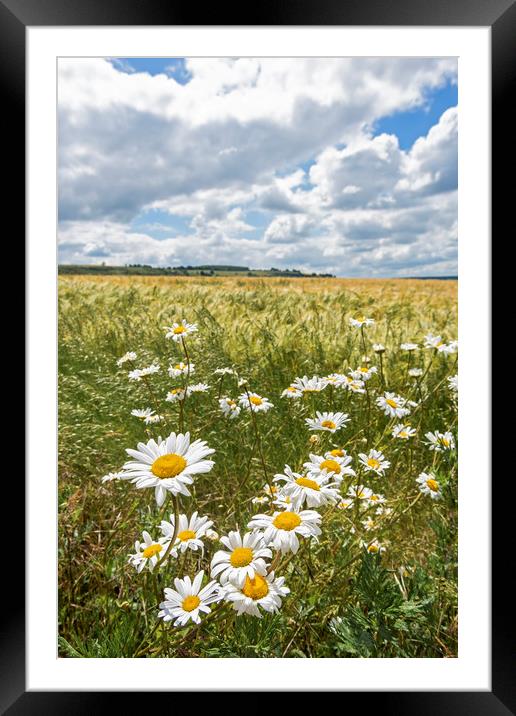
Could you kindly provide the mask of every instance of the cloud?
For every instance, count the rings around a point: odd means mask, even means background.
[[[122,71],[106,59],[60,59],[59,64],[59,238],[61,262],[93,262],[100,257],[111,263],[181,264],[238,262],[256,266],[279,265],[338,273],[404,271],[403,266],[448,267],[456,250],[457,109],[448,109],[437,124],[408,151],[401,150],[395,134],[371,135],[376,118],[425,104],[428,90],[456,77],[456,59],[394,58],[300,59],[186,59],[184,85],[171,76]],[[159,239],[148,235],[153,209],[181,218],[184,229],[167,229],[166,222],[159,227]],[[428,251],[424,242],[435,242],[435,251]]]

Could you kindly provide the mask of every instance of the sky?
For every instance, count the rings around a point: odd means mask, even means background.
[[[258,268],[288,268],[353,277],[444,276],[457,274],[457,60],[450,58],[62,58],[58,64],[59,263],[172,266],[211,264],[234,264]]]

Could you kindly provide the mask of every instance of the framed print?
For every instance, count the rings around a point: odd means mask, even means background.
[[[357,7],[307,3],[254,8],[244,22],[209,9],[198,24],[189,9],[163,9],[160,4],[4,1],[0,6],[8,130],[13,146],[27,146],[26,175],[18,158],[13,164],[10,200],[27,219],[28,382],[25,564],[8,558],[9,582],[27,587],[8,602],[1,646],[2,707],[8,714],[101,711],[113,692],[346,691],[377,700],[391,713],[510,713],[515,704],[502,575],[507,574],[503,515],[491,526],[491,505],[500,494],[490,486],[490,294],[491,226],[509,202],[500,167],[512,130],[505,108],[514,71],[515,10],[512,2],[436,4],[366,2]],[[21,552],[18,524],[7,542]]]

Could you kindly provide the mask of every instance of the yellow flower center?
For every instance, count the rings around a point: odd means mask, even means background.
[[[297,478],[295,482],[299,485],[305,487],[310,488],[316,491],[320,491],[320,487],[317,482],[308,478],[304,477],[299,477],[301,478]]]
[[[321,422],[321,426],[327,428],[331,429],[335,429],[336,427],[336,423],[330,420],[325,420]]]
[[[185,530],[178,533],[177,538],[181,541],[185,542],[196,537],[196,533],[194,531],[190,530]]]
[[[398,406],[397,402],[391,399],[386,399],[386,403],[391,407],[395,409],[395,408],[399,407]]]
[[[367,460],[367,465],[373,469],[378,469],[380,466],[380,461],[375,458],[372,458],[372,457]]]
[[[230,557],[230,562],[233,567],[244,567],[250,564],[253,558],[253,549],[244,547],[234,549]]]
[[[249,400],[250,400],[251,403],[258,406],[258,405],[262,405],[263,401],[262,399],[256,396],[250,396]]]
[[[403,438],[407,438],[408,437],[408,433],[406,431],[402,430],[399,434],[399,437]]]
[[[279,514],[275,517],[273,521],[273,525],[278,529],[288,531],[292,530],[301,524],[301,518],[297,513],[286,511]]]
[[[163,479],[175,477],[183,471],[187,465],[186,460],[181,456],[174,453],[166,454],[156,459],[151,466],[151,472],[158,478]]]
[[[366,367],[360,367],[358,370],[363,373],[367,373],[369,369]]]
[[[191,612],[199,606],[200,602],[200,598],[196,595],[192,595],[185,598],[182,603],[182,607],[184,611]]]
[[[173,333],[177,335],[181,334],[185,332],[186,332],[186,328],[182,325],[178,326],[173,329]]]
[[[330,454],[334,457],[344,457],[345,455],[345,451],[342,449],[334,449],[330,451]]]
[[[340,474],[341,468],[338,462],[330,459],[326,459],[320,463],[320,469],[325,470],[336,473],[336,474]]]
[[[162,549],[162,545],[160,544],[152,544],[144,549],[143,554],[144,558],[150,558],[159,553]]]
[[[378,495],[373,494],[369,499],[372,501],[378,501],[379,499]]]
[[[428,479],[426,482],[428,488],[434,492],[438,492],[439,490],[439,486],[436,480],[432,479]]]
[[[256,574],[254,579],[250,579],[247,575],[242,591],[244,595],[254,600],[258,600],[264,598],[269,592],[269,587],[266,579],[261,576]]]
[[[177,364],[173,367],[177,370],[181,370],[185,367],[184,364],[180,363],[181,364]]]
[[[450,443],[450,442],[447,438],[443,437],[442,436],[439,440],[444,447],[449,447]]]
[[[377,545],[373,544],[372,544],[368,546],[368,552],[372,553],[376,553],[379,551],[379,547]]]

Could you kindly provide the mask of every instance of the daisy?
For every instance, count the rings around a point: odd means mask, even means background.
[[[385,346],[384,345],[379,343],[375,343],[372,347],[374,352],[380,354],[380,353],[384,353],[386,350]]]
[[[346,376],[340,373],[332,373],[322,379],[329,385],[333,385],[339,387],[345,382]]]
[[[392,437],[399,439],[407,440],[412,437],[416,434],[416,430],[409,425],[399,424],[393,428],[392,433]]]
[[[230,583],[223,587],[224,599],[233,603],[233,607],[239,616],[245,613],[261,618],[262,616],[259,607],[270,613],[274,613],[278,611],[281,606],[282,600],[290,591],[284,584],[284,577],[279,577],[275,579],[275,573],[272,572],[264,576],[256,574],[254,579],[246,577],[244,584],[241,588]]]
[[[424,348],[431,348],[435,349],[439,351],[446,344],[440,335],[428,334],[424,336]]]
[[[148,425],[151,424],[156,424],[163,421],[165,419],[164,416],[158,414],[154,414],[150,416],[149,416],[144,419],[144,423]]]
[[[455,440],[453,434],[449,431],[442,433],[436,431],[433,433],[429,432],[424,435],[427,439],[426,443],[431,451],[443,452],[447,450],[455,450]]]
[[[380,554],[384,552],[386,548],[382,546],[378,539],[375,539],[369,542],[362,541],[361,544],[366,550],[369,554]]]
[[[131,415],[135,417],[139,418],[143,420],[149,417],[154,414],[154,412],[151,408],[147,408],[145,409],[134,409],[131,411]]]
[[[124,473],[120,472],[109,472],[101,478],[101,482],[104,484],[108,482],[110,482],[114,480],[121,480]]]
[[[342,510],[346,510],[353,506],[353,501],[354,500],[342,498],[336,505],[338,509]]]
[[[411,377],[416,377],[414,378],[421,377],[423,374],[423,370],[419,368],[412,368],[408,370],[408,375]]]
[[[290,552],[296,553],[299,548],[298,535],[308,538],[317,536],[321,534],[319,526],[322,517],[314,510],[306,510],[299,512],[292,510],[277,511],[272,515],[259,514],[252,518],[247,528],[263,530],[263,538],[266,546],[272,546],[283,554]]]
[[[349,422],[349,415],[341,412],[334,413],[332,412],[322,412],[316,411],[316,418],[309,418],[305,419],[305,423],[308,425],[310,430],[328,431],[334,433],[339,430]]]
[[[168,391],[165,399],[168,402],[174,402],[181,401],[185,399],[186,393],[185,389],[177,387],[172,389]]]
[[[420,492],[425,495],[429,495],[433,499],[439,499],[443,496],[439,484],[433,475],[422,472],[416,479],[416,483],[418,483]]]
[[[281,393],[281,397],[285,397],[293,399],[297,399],[302,397],[303,393],[295,387],[291,385],[288,387]]]
[[[233,419],[237,417],[241,413],[241,408],[236,401],[228,397],[224,397],[219,399],[219,405],[223,415],[227,418]]]
[[[378,526],[374,519],[370,516],[363,520],[362,523],[363,529],[366,531],[370,531],[376,529],[377,529]]]
[[[237,375],[236,371],[231,368],[227,367],[222,367],[224,368],[219,368],[214,370],[214,374],[223,376],[224,375]]]
[[[137,356],[138,355],[134,352],[131,351],[126,353],[116,361],[117,366],[121,366],[125,363],[129,361],[133,361],[136,360]]]
[[[344,376],[340,384],[340,387],[355,393],[362,393],[362,394],[366,392],[364,385],[365,385],[363,380],[354,379],[350,376]]]
[[[321,477],[325,480],[332,479],[340,483],[345,475],[355,475],[354,470],[349,466],[352,461],[351,456],[343,455],[345,456],[336,455],[337,450],[325,453],[324,457],[313,454],[309,455],[310,460],[303,464],[310,476]]]
[[[169,542],[165,537],[161,538],[157,541],[152,540],[151,535],[146,531],[142,531],[143,543],[138,540],[135,543],[135,554],[130,555],[128,561],[136,568],[139,573],[147,566],[151,573],[165,552],[168,546]]]
[[[364,326],[368,326],[373,325],[375,321],[371,318],[367,318],[363,316],[360,316],[356,318],[349,317],[349,324],[353,327],[357,328],[361,328]]]
[[[199,548],[203,553],[204,547],[202,540],[213,523],[207,516],[199,517],[197,511],[192,514],[189,520],[185,514],[180,514],[178,522],[178,531],[175,542],[173,546],[173,556],[176,557],[179,550],[182,554],[188,549],[196,552]],[[174,533],[175,523],[175,518],[173,514],[170,515],[170,522],[163,520],[160,525],[161,531],[165,538],[171,540]]]
[[[219,535],[216,531],[212,529],[208,529],[206,532],[206,538],[213,542],[218,541],[219,537]]]
[[[158,616],[166,622],[174,620],[174,626],[183,626],[190,620],[197,624],[201,622],[200,613],[208,613],[212,610],[208,605],[221,599],[220,588],[216,581],[212,580],[202,589],[200,589],[204,574],[202,570],[196,576],[192,582],[189,576],[185,576],[183,579],[175,578],[174,582],[175,590],[166,587],[164,591],[166,599],[160,605]]]
[[[123,468],[124,472],[122,478],[130,480],[139,488],[154,488],[157,505],[162,506],[165,499],[167,491],[176,494],[180,493],[186,496],[190,496],[187,486],[192,484],[195,475],[208,472],[212,469],[214,461],[204,459],[215,451],[209,448],[205,441],[197,440],[190,444],[190,433],[178,434],[172,432],[167,439],[163,440],[159,437],[157,443],[153,438],[146,443],[141,442],[137,444],[137,450],[126,449],[127,454],[134,459],[126,463]]]
[[[390,417],[396,417],[401,418],[409,414],[410,410],[406,407],[407,403],[406,399],[402,398],[402,397],[391,392],[385,392],[385,394],[376,399],[376,403],[384,412],[384,414]]]
[[[174,365],[169,366],[168,371],[169,376],[174,377],[178,377],[182,375],[192,375],[195,371],[195,364],[191,363],[185,363],[182,361]]]
[[[293,504],[293,500],[291,496],[286,494],[280,493],[275,500],[273,500],[272,504],[276,505],[282,509],[288,509],[288,510],[292,509]]]
[[[142,378],[152,374],[158,373],[160,370],[159,364],[153,364],[149,366],[141,369],[136,369],[128,373],[129,379],[139,382]]]
[[[303,394],[318,392],[322,391],[326,387],[327,383],[324,378],[321,378],[315,375],[310,378],[309,379],[306,375],[301,378],[296,377],[291,386],[295,388]]]
[[[390,462],[386,460],[382,452],[372,449],[371,449],[368,454],[360,453],[359,456],[360,461],[367,471],[372,471],[379,475],[383,475],[386,469],[390,466]]]
[[[248,577],[252,581],[256,575],[266,576],[268,567],[265,560],[272,558],[272,552],[265,545],[261,534],[256,532],[244,534],[243,539],[238,531],[231,531],[227,536],[223,536],[220,540],[227,549],[217,551],[211,560],[211,577],[218,577],[222,585],[230,582],[241,589]]]
[[[338,487],[337,483],[327,483],[327,476],[306,476],[293,472],[287,464],[285,467],[284,474],[276,474],[273,478],[275,482],[282,481],[285,483],[282,487],[282,494],[292,497],[292,505],[294,509],[298,509],[306,503],[307,507],[319,507],[325,504],[334,503],[338,497]]]
[[[179,323],[174,323],[169,327],[164,327],[167,332],[165,338],[170,338],[176,342],[183,340],[186,336],[190,335],[198,331],[197,325],[188,323],[184,319]]]
[[[419,350],[419,345],[415,343],[414,343],[406,342],[408,343],[403,343],[400,345],[400,349],[409,352],[413,352]]]
[[[367,381],[377,372],[377,368],[374,366],[360,366],[355,370],[350,372],[350,376],[355,380]]]
[[[264,495],[260,495],[262,496],[256,496],[251,500],[252,504],[265,504],[269,502],[269,498]]]
[[[448,385],[451,391],[455,393],[458,393],[458,376],[457,374],[453,376],[447,378]]]
[[[187,387],[187,396],[188,396],[195,393],[201,393],[206,392],[208,391],[210,387],[208,384],[202,383],[196,383],[198,384],[194,384]]]
[[[373,495],[373,491],[369,488],[365,486],[361,485],[355,486],[350,486],[347,493],[348,496],[354,499],[361,500],[369,500],[372,495]]]
[[[238,398],[240,405],[248,410],[255,412],[266,412],[274,406],[266,397],[262,397],[255,393],[243,393]]]
[[[385,503],[386,499],[382,494],[374,493],[370,495],[369,500],[370,505],[378,505],[378,506],[384,503]]]

